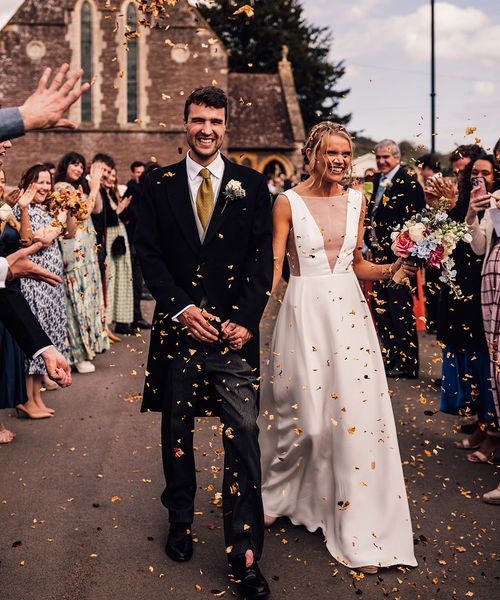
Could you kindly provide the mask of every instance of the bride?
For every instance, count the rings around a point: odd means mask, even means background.
[[[373,575],[381,567],[400,564],[416,566],[411,522],[400,457],[395,423],[376,331],[358,280],[388,280],[401,264],[376,265],[364,260],[361,251],[365,204],[361,192],[345,188],[341,182],[349,175],[353,154],[353,142],[345,127],[328,121],[313,127],[304,149],[310,168],[310,177],[295,188],[280,195],[275,202],[273,247],[275,263],[273,290],[280,280],[285,253],[290,266],[291,277],[277,320],[273,338],[269,370],[261,395],[260,441],[262,450],[263,481],[262,492],[267,525],[271,525],[277,517],[286,516],[295,524],[305,525],[310,532],[321,527],[331,556],[345,565]],[[403,265],[408,276],[414,274],[415,267]]]

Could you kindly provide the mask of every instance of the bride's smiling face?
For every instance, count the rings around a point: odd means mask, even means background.
[[[352,147],[348,140],[343,136],[331,133],[323,138],[317,151],[316,160],[314,167],[314,172],[315,178],[324,184],[340,183],[345,177],[352,164]],[[309,160],[311,157],[311,151],[309,151]]]

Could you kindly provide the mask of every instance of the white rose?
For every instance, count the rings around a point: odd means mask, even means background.
[[[411,240],[417,243],[418,242],[423,240],[424,238],[424,232],[426,228],[425,224],[421,223],[417,223],[408,228],[408,232]]]
[[[0,207],[0,222],[8,221],[12,216],[13,215],[11,207],[7,204],[6,203],[1,206]]]

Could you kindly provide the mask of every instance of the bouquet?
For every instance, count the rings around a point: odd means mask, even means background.
[[[49,213],[53,215],[55,221],[51,224],[55,227],[62,226],[58,219],[60,213],[66,211],[73,216],[79,221],[83,221],[88,216],[88,205],[86,201],[83,197],[81,189],[75,189],[71,185],[59,190],[51,192],[45,199],[44,204]]]
[[[393,242],[391,248],[398,257],[412,261],[421,266],[435,269],[441,272],[439,279],[450,287],[455,299],[463,298],[463,294],[455,282],[456,276],[455,264],[451,256],[459,241],[470,243],[472,238],[465,223],[458,222],[451,220],[445,210],[447,200],[443,199],[434,208],[427,209],[416,215],[394,230],[391,235]],[[394,286],[402,285],[406,277],[401,267],[391,279]]]

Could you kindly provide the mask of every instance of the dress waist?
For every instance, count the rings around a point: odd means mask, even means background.
[[[294,280],[305,279],[332,278],[332,277],[348,275],[354,275],[354,271],[351,266],[350,268],[343,270],[335,270],[329,273],[316,274],[312,274],[290,275],[290,279],[296,279]]]

